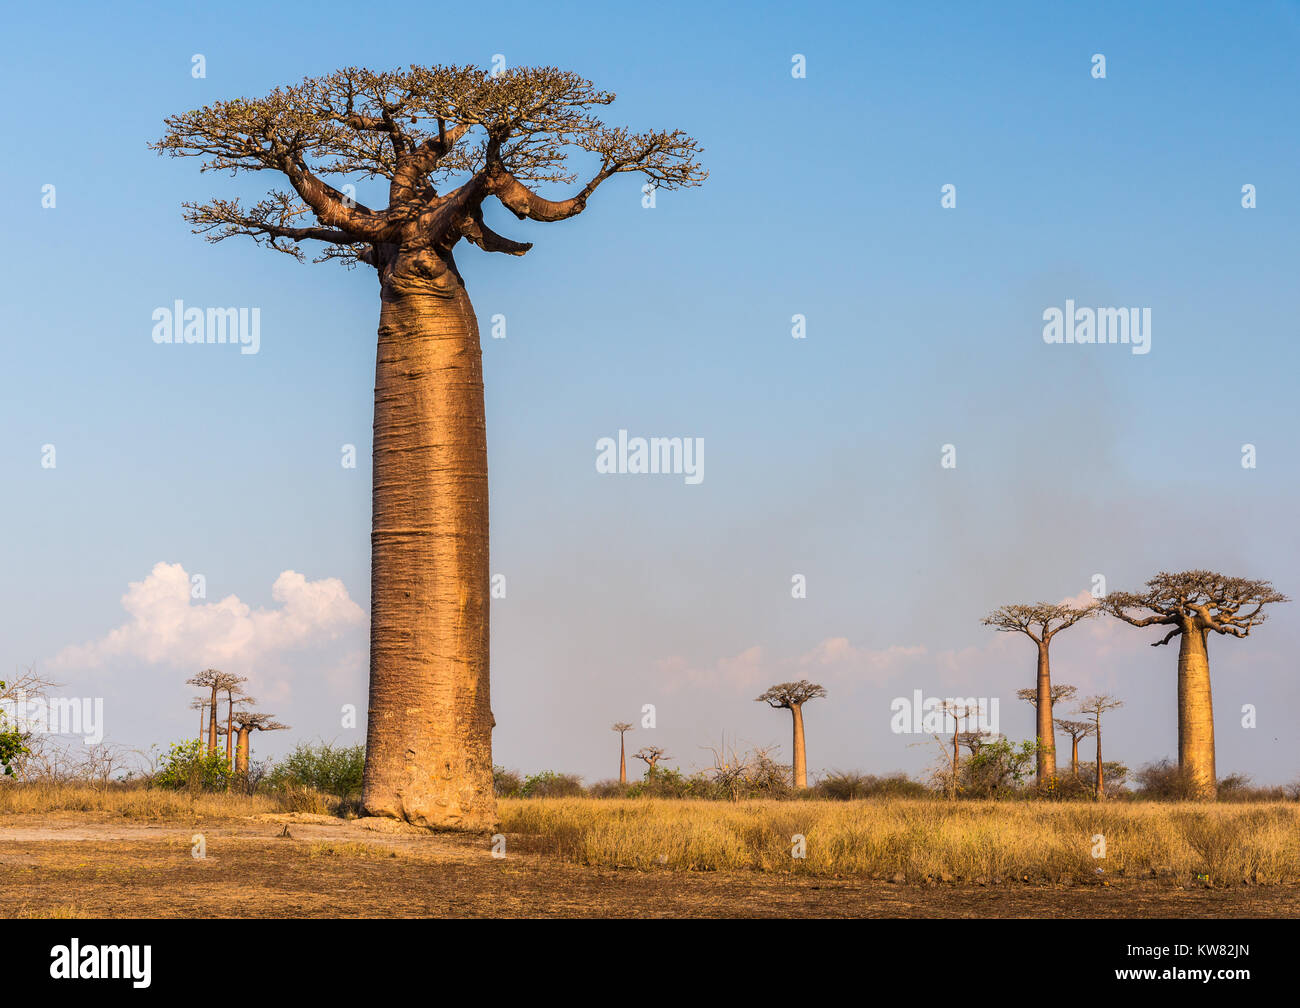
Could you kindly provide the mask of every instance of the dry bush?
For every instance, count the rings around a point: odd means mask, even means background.
[[[928,792],[924,785],[901,772],[880,776],[852,771],[831,771],[821,778],[811,790],[811,797],[842,801],[879,797],[920,798],[926,796]]]
[[[396,858],[400,855],[397,850],[390,848],[383,848],[355,842],[318,842],[311,845],[309,849],[309,857],[381,858],[383,859]]]

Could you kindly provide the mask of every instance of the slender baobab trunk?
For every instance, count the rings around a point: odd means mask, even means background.
[[[1078,778],[1078,769],[1079,761],[1078,756],[1079,736],[1072,736],[1071,772],[1073,777]]]
[[[1213,800],[1217,794],[1214,732],[1210,675],[1205,630],[1186,624],[1181,635],[1178,665],[1179,764],[1182,770],[1190,776],[1194,798]]]
[[[488,494],[484,401],[478,329],[470,302],[461,285],[452,284],[450,297],[394,293],[386,282],[382,296],[375,383],[372,566],[371,671],[363,805],[370,814],[397,817],[427,827],[478,830],[496,826],[491,741],[488,646],[489,642]]]
[[[211,700],[209,711],[209,717],[207,747],[209,754],[216,752],[217,744],[217,720],[218,688],[213,686]]]
[[[954,716],[954,726],[953,749],[951,779],[951,800],[955,801],[957,797],[959,764],[959,742],[961,719]]]
[[[232,767],[232,747],[233,741],[232,737],[233,717],[233,696],[228,696],[228,712],[226,742],[226,762],[228,767]]]
[[[1100,722],[1099,716],[1096,733],[1096,759],[1095,782],[1095,799],[1099,801],[1104,798],[1104,767],[1102,753],[1102,743]]]
[[[200,713],[199,731],[197,736],[197,740],[201,746],[203,739],[204,727],[204,723],[207,713],[206,705],[201,705],[199,709]]]
[[[1037,717],[1036,732],[1038,740],[1038,748],[1036,762],[1036,772],[1037,782],[1041,785],[1056,775],[1055,742],[1048,645],[1045,641],[1038,646],[1037,680],[1037,698],[1036,709]]]
[[[621,784],[627,784],[627,777],[625,755],[625,737],[623,733],[620,733],[620,775],[619,779]]]
[[[793,726],[793,781],[795,789],[807,789],[805,739],[801,705],[796,704],[791,707]]]

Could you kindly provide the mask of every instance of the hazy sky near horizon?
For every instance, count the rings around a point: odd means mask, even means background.
[[[352,4],[48,6],[10,12],[1,62],[7,238],[0,253],[7,337],[0,382],[1,676],[34,663],[73,696],[103,696],[109,741],[139,747],[192,734],[189,676],[210,665],[251,676],[250,691],[294,731],[254,739],[254,755],[280,753],[300,739],[365,740],[339,723],[343,704],[365,707],[369,594],[370,442],[378,287],[373,272],[299,263],[238,238],[208,246],[181,220],[181,201],[263,193],[271,178],[231,178],[149,152],[168,115],[352,65],[381,69],[436,63],[556,64],[619,94],[605,120],[634,128],[681,128],[701,141],[708,182],[643,207],[638,178],[614,177],[575,220],[544,225],[489,211],[495,230],[536,245],[523,259],[456,250],[483,329],[492,505],[491,566],[508,588],[491,606],[495,762],[602,778],[616,774],[617,739],[608,726],[655,704],[658,727],[629,734],[628,745],[661,744],[684,770],[708,763],[707,744],[788,745],[789,716],[752,701],[773,681],[814,678],[830,693],[806,708],[809,770],[924,771],[935,759],[932,741],[889,731],[891,699],[922,694],[999,698],[1003,733],[1031,738],[1033,713],[1013,693],[1034,681],[1033,645],[979,623],[998,604],[1083,597],[1100,573],[1110,589],[1134,589],[1156,571],[1213,568],[1300,593],[1296,516],[1297,237],[1300,233],[1299,4],[1274,0],[1257,4],[756,4],[741,18],[732,5],[501,4],[454,18],[424,3],[385,4],[382,18]],[[1278,784],[1298,777],[1300,607],[1282,604],[1247,641],[1211,637],[1219,770]],[[1126,700],[1105,722],[1106,755],[1134,766],[1177,753],[1175,647],[1150,648],[1158,634],[1097,619],[1062,634],[1052,649],[1055,680]],[[260,350],[154,344],[152,312],[183,304],[260,308]],[[704,439],[704,479],[596,472],[596,441],[629,434]],[[1151,349],[1044,343],[1044,310],[1075,305],[1151,309]],[[489,338],[491,316],[506,317],[506,339]],[[1242,705],[1258,708],[1258,728],[1241,727]],[[807,598],[791,598],[793,575],[807,577]],[[792,316],[806,316],[806,339],[791,338]],[[341,466],[342,445],[356,445],[358,466]]]

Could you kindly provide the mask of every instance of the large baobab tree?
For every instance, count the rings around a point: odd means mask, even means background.
[[[774,685],[757,698],[755,702],[765,702],[775,709],[787,709],[791,711],[793,724],[793,753],[792,782],[795,789],[807,789],[807,779],[804,725],[802,711],[803,705],[810,700],[826,696],[826,690],[820,685],[801,680]]]
[[[625,735],[627,731],[632,729],[633,725],[629,723],[619,722],[612,725],[612,730],[620,733],[620,764],[619,779],[620,783],[625,784],[629,781],[627,779],[625,745]]]
[[[277,89],[264,98],[223,101],[166,119],[167,131],[153,149],[172,156],[204,158],[203,169],[279,173],[288,185],[249,207],[232,198],[186,205],[187,219],[212,242],[239,235],[301,260],[303,243],[324,248],[319,258],[375,268],[379,290],[378,346],[374,390],[370,687],[363,804],[368,813],[437,828],[476,830],[495,825],[489,684],[488,482],[483,386],[477,322],[453,249],[463,240],[485,251],[521,256],[532,247],[491,230],[484,214],[493,199],[520,220],[557,223],[582,213],[598,186],[620,173],[638,173],[661,191],[696,185],[704,180],[695,140],[678,131],[633,132],[603,124],[592,111],[615,98],[574,73],[551,68],[515,68],[495,75],[473,67],[414,67],[383,73],[353,67]],[[537,187],[575,183],[571,152],[593,162],[587,181],[567,198],[549,199]],[[353,198],[354,188],[378,181],[387,187],[376,209]]]
[[[239,775],[248,774],[251,752],[250,736],[253,731],[287,730],[290,726],[275,721],[273,715],[253,711],[235,710],[233,717],[233,729],[237,736],[234,771]]]
[[[1147,582],[1145,592],[1118,592],[1107,595],[1103,603],[1107,612],[1136,627],[1158,626],[1170,628],[1164,637],[1151,645],[1160,646],[1180,637],[1177,679],[1179,766],[1189,777],[1194,797],[1213,801],[1217,793],[1212,697],[1207,642],[1208,632],[1242,638],[1267,618],[1263,606],[1290,600],[1274,588],[1270,582],[1231,577],[1201,569],[1173,574],[1161,572]]]
[[[1001,632],[1022,632],[1035,643],[1037,650],[1037,677],[1035,691],[1037,749],[1036,778],[1040,786],[1056,775],[1054,719],[1049,653],[1051,642],[1056,634],[1095,614],[1097,605],[1077,608],[1063,604],[1036,603],[1005,605],[989,614],[982,622]]]
[[[1107,711],[1123,706],[1123,701],[1106,694],[1089,697],[1080,703],[1079,712],[1090,719],[1091,733],[1096,739],[1096,760],[1094,790],[1094,798],[1100,802],[1104,797],[1104,768],[1102,753],[1101,717]]]
[[[1055,720],[1055,725],[1071,737],[1071,776],[1078,777],[1079,764],[1078,751],[1080,740],[1093,734],[1096,729],[1094,725],[1088,722],[1063,719],[1059,718]]]

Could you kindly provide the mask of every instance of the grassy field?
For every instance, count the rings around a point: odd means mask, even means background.
[[[996,917],[1295,916],[1300,913],[1300,807],[1294,803],[1199,805],[1146,803],[947,802],[919,800],[709,802],[653,799],[509,799],[499,802],[505,857],[493,856],[493,836],[436,834],[384,820],[356,819],[353,807],[313,792],[254,797],[80,786],[0,785],[0,916],[93,917],[132,916],[925,916]],[[204,836],[206,856],[194,857],[195,833]],[[804,857],[792,856],[801,835]]]
[[[930,880],[996,883],[1006,881],[1064,884],[1094,884],[1099,877],[1174,877],[1223,885],[1300,883],[1300,806],[1290,803],[1204,807],[1189,804],[973,802],[915,800],[723,803],[651,800],[506,800],[499,803],[503,832],[519,835],[566,860],[590,866],[697,871],[755,871],[923,882]],[[802,857],[795,856],[798,836],[804,837]]]

